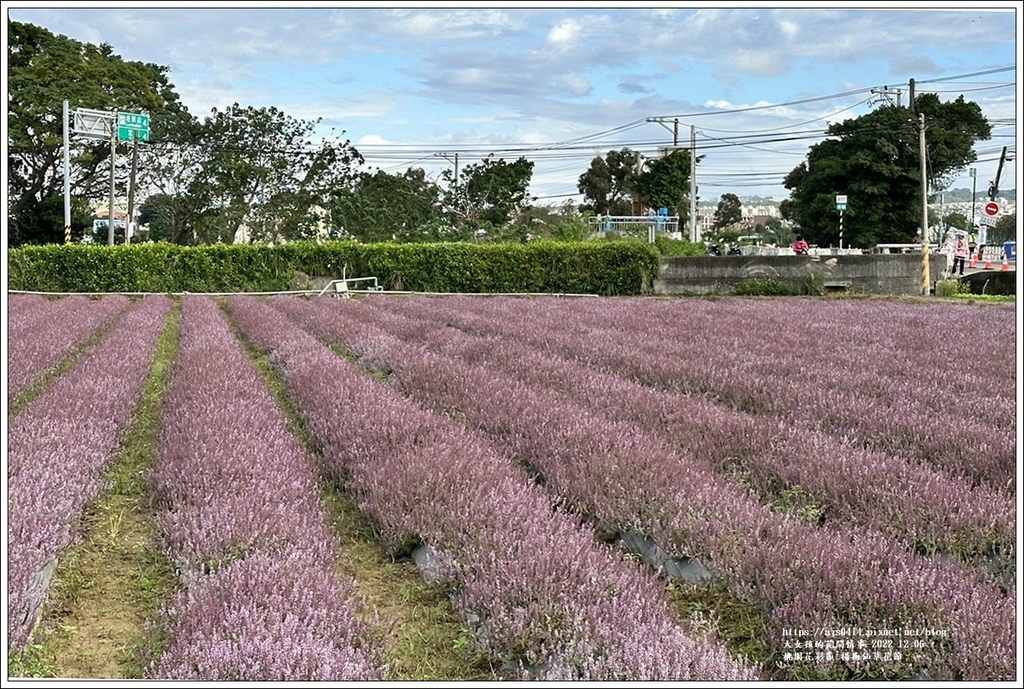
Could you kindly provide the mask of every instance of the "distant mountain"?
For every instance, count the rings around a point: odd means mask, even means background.
[[[970,203],[972,194],[972,190],[968,188],[945,189],[942,193],[942,199],[944,203]],[[780,197],[738,196],[743,206],[765,206],[778,205]],[[1016,189],[1001,190],[997,193],[998,198],[1006,199],[1011,203],[1016,204]],[[987,199],[987,189],[978,189],[976,197],[978,202]],[[939,200],[938,193],[934,193],[930,201],[937,204]],[[716,205],[717,201],[712,202],[706,202],[710,205]]]
[[[972,195],[972,190],[968,188],[956,188],[942,191],[942,200],[946,203],[955,203],[959,202],[970,203]],[[1016,193],[1015,189],[1002,189],[997,193],[997,198],[1002,198],[1007,200],[1014,204],[1016,203]],[[987,187],[984,189],[978,188],[976,199],[980,201],[987,198]],[[938,192],[931,195],[933,202],[938,202],[939,198]]]

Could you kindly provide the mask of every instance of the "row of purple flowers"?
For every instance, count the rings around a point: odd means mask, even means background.
[[[84,506],[105,490],[104,472],[118,448],[119,434],[131,420],[151,364],[155,342],[171,305],[165,296],[149,296],[133,305],[94,348],[87,353],[64,375],[9,422],[7,464],[7,532],[8,650],[24,646],[37,620],[60,551],[77,537],[78,522]],[[119,301],[103,299],[95,308],[120,307]]]
[[[769,613],[780,652],[785,629],[799,629],[811,634],[836,627],[881,630],[894,628],[941,629],[948,634],[947,643],[932,645],[903,660],[903,671],[923,671],[930,676],[972,679],[1005,679],[1015,674],[1014,591],[1009,597],[955,563],[941,564],[910,552],[905,544],[856,525],[838,524],[833,528],[814,528],[764,508],[749,493],[712,471],[705,462],[673,447],[632,422],[611,420],[551,390],[530,386],[486,367],[430,352],[423,343],[407,343],[381,328],[358,322],[331,300],[304,301],[279,297],[271,303],[318,337],[337,344],[359,356],[366,365],[388,372],[399,389],[427,406],[461,417],[539,472],[553,498],[569,508],[616,527],[644,532],[675,553],[707,559],[736,595],[760,605]],[[860,671],[884,673],[893,670],[868,658],[846,662]],[[544,315],[539,313],[532,322],[518,325],[534,334]],[[580,353],[586,353],[585,340],[577,342]]]
[[[553,301],[542,308],[524,300],[474,301],[463,297],[461,303],[486,322],[496,309],[503,316],[497,322],[544,351],[579,361],[668,391],[703,395],[739,410],[782,418],[865,447],[921,462],[1014,495],[1015,491],[1015,337],[1012,311],[997,307],[904,305],[873,302],[780,302],[749,300],[687,300]]]
[[[677,625],[661,590],[651,577],[594,543],[592,531],[561,510],[509,462],[503,451],[443,415],[424,410],[339,357],[280,312],[253,298],[231,297],[227,306],[241,329],[258,346],[268,351],[285,378],[289,395],[323,452],[324,472],[336,482],[344,482],[357,497],[359,507],[376,521],[382,541],[395,551],[421,541],[436,557],[435,574],[451,581],[456,601],[475,630],[479,646],[498,662],[512,661],[511,675],[547,679],[625,680],[728,680],[756,678],[755,670],[730,658],[722,645]]]
[[[384,668],[354,614],[354,583],[340,580],[334,570],[337,557],[324,508],[320,503],[316,461],[290,434],[286,422],[212,299],[187,296],[183,301],[179,352],[163,402],[162,421],[152,480],[164,553],[179,573],[183,586],[163,612],[169,640],[161,657],[146,670],[148,678],[210,681],[379,680]]]
[[[543,354],[523,341],[522,328],[503,321],[504,303],[490,299],[466,304],[460,301],[414,298],[403,300],[376,300],[371,309],[351,304],[338,306],[407,340],[418,341],[447,356],[485,364],[532,387],[554,389],[609,418],[627,420],[725,474],[739,477],[768,500],[801,500],[792,507],[812,507],[813,517],[823,522],[839,520],[872,527],[926,552],[955,553],[967,561],[984,562],[995,552],[1012,562],[1016,543],[1016,500],[1004,493],[894,455],[851,445],[841,439],[779,418],[747,414],[719,405],[703,397],[660,390],[563,358]],[[490,336],[475,336],[466,331],[490,331]],[[466,329],[447,327],[455,323]]]
[[[52,300],[45,299],[38,295],[9,295],[9,305],[7,349],[8,376],[8,401],[10,401],[47,370],[58,365],[71,351],[91,334],[124,310],[128,304],[128,299],[120,295],[109,295],[97,300],[75,295]]]

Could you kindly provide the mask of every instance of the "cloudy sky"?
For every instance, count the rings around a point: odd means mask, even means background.
[[[938,3],[847,3],[829,10],[801,3],[775,3],[766,9],[750,3],[720,3],[716,9],[685,3],[650,4],[634,10],[601,3],[549,9],[538,3],[447,4],[297,3],[147,4],[6,2],[9,20],[31,23],[86,43],[108,43],[123,59],[164,65],[185,106],[198,118],[235,101],[244,106],[273,106],[296,118],[321,121],[321,134],[348,138],[372,168],[394,173],[421,166],[435,179],[443,168],[478,162],[490,153],[510,161],[522,155],[535,162],[532,192],[543,204],[578,198],[577,181],[593,157],[627,146],[650,157],[672,144],[689,147],[692,134],[703,160],[696,171],[701,201],[716,201],[723,193],[787,197],[782,180],[821,138],[828,123],[865,114],[887,100],[907,105],[911,78],[917,92],[936,92],[944,101],[962,96],[979,104],[993,126],[993,139],[978,144],[977,185],[980,195],[994,176],[1003,145],[1015,152],[1016,68],[1021,22],[1019,2],[986,2],[975,7]],[[1015,161],[1004,167],[1001,188],[1016,188]],[[966,170],[953,187],[972,188]]]

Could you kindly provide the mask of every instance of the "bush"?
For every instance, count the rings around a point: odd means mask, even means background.
[[[658,250],[643,243],[622,241],[596,242],[539,241],[521,244],[418,243],[414,244],[334,242],[296,242],[277,246],[229,245],[180,246],[166,243],[110,246],[82,245],[27,246],[8,250],[9,289],[48,292],[249,292],[290,290],[296,273],[330,278],[376,276],[384,289],[432,292],[525,292],[588,293],[604,295],[635,295],[649,292],[658,271]]]
[[[745,279],[737,283],[734,290],[734,294],[740,296],[789,296],[795,294],[794,290],[774,277],[760,278]]]
[[[960,280],[941,280],[936,283],[935,294],[938,297],[943,297],[947,298],[956,297],[970,293],[970,287],[969,283],[958,281]]]

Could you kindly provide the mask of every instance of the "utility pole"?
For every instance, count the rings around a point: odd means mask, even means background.
[[[697,224],[696,169],[696,141],[695,126],[691,124],[690,129],[691,155],[690,186],[690,241],[695,243],[700,240],[700,234]]]
[[[69,101],[65,99],[63,102],[63,173],[64,177],[63,182],[64,204],[64,224],[65,244],[71,244],[71,214],[70,191],[70,153],[69,149],[70,129]]]
[[[976,190],[976,184],[977,172],[976,168],[970,168],[969,173],[972,180],[972,193],[971,216],[971,232],[974,233],[975,223]]]
[[[454,163],[454,190],[457,196],[459,181],[459,172],[458,153],[454,153],[452,157],[445,153],[437,153],[434,157],[439,157]]]
[[[114,204],[115,192],[114,194],[116,154],[117,134],[117,115],[115,110],[111,127],[110,138],[111,153],[110,162],[110,187],[108,217],[108,245],[114,246],[114,223],[115,217]]]
[[[673,126],[670,130],[665,123],[667,118],[654,117],[652,118],[646,118],[647,123],[648,122],[658,123],[673,133],[673,148],[678,147],[678,128],[679,122],[678,118],[673,118]]]
[[[871,94],[876,94],[881,97],[871,103],[884,103],[891,106],[893,104],[891,96],[892,92],[896,94],[896,106],[900,107],[900,98],[902,93],[900,89],[890,89],[886,84],[880,89],[871,89]]]
[[[1002,149],[1001,155],[997,169],[995,180],[989,185],[988,193],[990,201],[995,201],[999,189],[998,187],[1004,163],[1006,159],[1007,148],[1005,145]]]
[[[137,132],[133,137],[133,146],[131,167],[129,185],[127,199],[127,213],[125,221],[125,243],[130,243],[130,232],[132,228],[134,215],[134,197],[136,181],[136,174],[138,155],[138,144],[139,138]]]
[[[926,160],[925,118],[923,113],[919,115],[920,127],[919,139],[920,157],[920,170],[922,189],[922,224],[921,228],[922,244],[922,283],[921,287],[923,296],[929,296],[930,290],[929,243],[927,233],[928,220],[927,215],[927,189]]]

